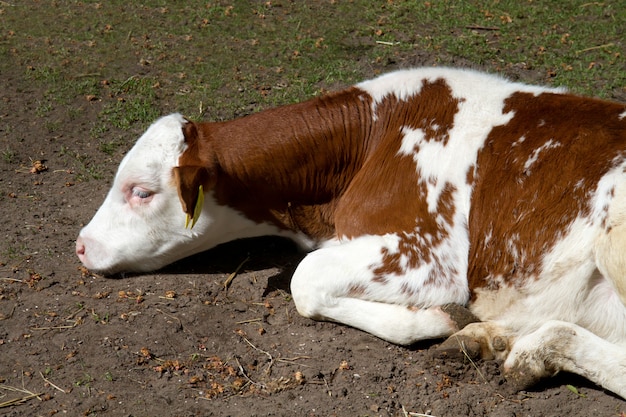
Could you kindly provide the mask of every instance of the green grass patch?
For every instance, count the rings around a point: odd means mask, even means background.
[[[127,130],[134,124],[137,123],[144,125],[152,121],[159,116],[160,112],[156,102],[156,94],[155,89],[156,81],[153,79],[132,76],[122,82],[114,80],[111,83],[111,95],[114,100],[112,103],[107,104],[101,114],[101,118],[109,124],[120,129]]]
[[[535,83],[566,86],[576,92],[611,98],[624,97],[626,80],[623,24],[626,20],[626,4],[622,1],[606,2],[530,0],[454,1],[370,1],[304,2],[192,1],[173,3],[151,0],[138,3],[118,1],[103,2],[66,0],[52,3],[22,2],[3,8],[0,71],[17,63],[31,80],[46,88],[46,99],[53,105],[75,106],[87,97],[96,97],[102,108],[91,134],[106,143],[117,143],[120,136],[137,133],[158,115],[178,110],[194,118],[227,119],[274,106],[304,100],[325,90],[342,87],[389,70],[416,65],[447,65],[476,67]],[[110,154],[112,145],[103,145],[101,151]],[[49,24],[52,16],[57,24]]]
[[[15,157],[15,153],[12,149],[8,148],[2,151],[2,158],[4,161],[4,162],[9,164],[13,162]]]
[[[68,164],[74,167],[76,178],[76,180],[81,181],[98,180],[104,178],[104,169],[101,165],[94,162],[93,157],[86,155],[74,150],[72,150],[65,146],[62,146],[60,152],[59,151],[60,156],[67,160]]]
[[[510,72],[517,74],[529,71],[529,79],[540,83],[566,86],[576,92],[607,97],[621,94],[626,84],[626,59],[624,55],[623,24],[626,20],[626,2],[601,2],[571,1],[567,2],[502,0],[489,2],[466,2],[438,1],[418,3],[402,2],[389,6],[387,12],[380,20],[381,26],[378,32],[385,40],[399,43],[399,47],[408,53],[408,48],[417,47],[442,56],[436,63],[474,65],[498,72]],[[429,30],[416,31],[417,35],[406,38],[408,32],[402,29],[410,25],[413,20]]]

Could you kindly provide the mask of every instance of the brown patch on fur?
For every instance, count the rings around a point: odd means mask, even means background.
[[[376,104],[376,119],[373,123],[370,133],[370,150],[361,169],[355,175],[337,205],[335,215],[337,235],[351,238],[365,234],[382,235],[389,233],[411,232],[415,230],[418,219],[430,218],[431,224],[435,215],[428,213],[426,198],[426,185],[420,182],[412,156],[398,154],[404,135],[403,128],[422,129],[425,133],[425,141],[439,140],[446,144],[458,106],[458,100],[452,97],[452,91],[442,79],[431,82],[424,81],[420,93],[403,102],[391,94]]]
[[[498,288],[494,277],[501,277],[504,281],[519,285],[529,276],[537,276],[544,254],[554,246],[577,216],[590,214],[591,195],[596,189],[599,181],[610,169],[623,160],[626,141],[626,120],[619,120],[619,114],[624,112],[624,105],[570,95],[516,93],[506,100],[504,112],[514,112],[513,118],[505,125],[494,128],[478,155],[475,188],[473,195],[469,221],[470,249],[468,278],[471,289],[479,287]],[[543,148],[534,162],[525,168],[525,164],[537,149],[545,145],[550,139],[561,146]]]
[[[469,185],[473,185],[474,183],[476,171],[476,167],[475,166],[471,166],[466,175],[466,183]]]

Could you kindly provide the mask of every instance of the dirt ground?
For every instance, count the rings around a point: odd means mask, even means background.
[[[101,162],[103,179],[78,182],[74,171],[77,160],[68,158],[68,148],[82,155],[103,158],[87,135],[100,108],[81,97],[76,99],[83,112],[78,120],[70,120],[62,113],[53,134],[37,119],[38,98],[44,94],[40,87],[28,81],[22,68],[0,74],[0,151],[8,150],[0,160],[0,230],[5,239],[0,244],[0,404],[18,398],[18,403],[0,408],[0,414],[11,416],[387,416],[625,416],[626,402],[573,375],[560,375],[530,391],[511,393],[496,363],[483,361],[477,363],[447,362],[432,356],[435,341],[406,348],[393,345],[346,326],[304,319],[297,314],[289,293],[289,277],[302,256],[289,241],[267,238],[231,243],[185,260],[155,273],[120,277],[99,277],[82,269],[74,253],[74,240],[81,226],[87,223],[105,196],[122,151]]]

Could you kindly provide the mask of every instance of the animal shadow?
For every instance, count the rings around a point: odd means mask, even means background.
[[[163,268],[158,272],[168,274],[229,274],[235,272],[241,264],[243,271],[257,271],[274,268],[278,268],[279,272],[268,279],[268,283],[264,292],[264,296],[273,291],[280,290],[288,292],[291,278],[297,266],[306,254],[299,249],[296,244],[285,238],[265,236],[264,237],[241,239],[222,244],[212,249],[191,256]]]

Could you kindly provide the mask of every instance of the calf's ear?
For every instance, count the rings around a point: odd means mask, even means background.
[[[200,166],[179,166],[173,168],[173,176],[174,182],[177,188],[183,211],[186,215],[185,227],[187,228],[191,220],[191,228],[194,227],[201,213],[204,200],[204,193],[214,186],[215,182],[215,175],[208,168]]]

